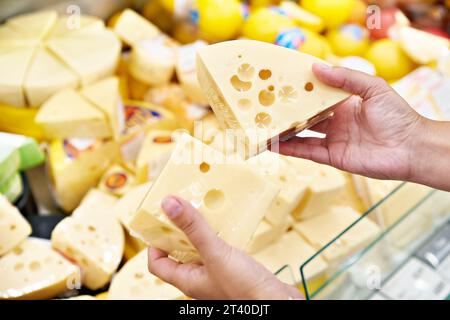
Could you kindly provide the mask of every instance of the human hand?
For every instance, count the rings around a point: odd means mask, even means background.
[[[407,180],[412,176],[412,166],[418,131],[426,120],[416,112],[382,79],[341,67],[331,67],[321,64],[315,64],[312,71],[320,81],[333,87],[340,88],[355,95],[337,105],[332,117],[310,128],[311,130],[326,134],[326,138],[303,138],[297,137],[279,144],[279,150],[281,154],[308,159],[320,163],[330,165],[342,170],[375,178],[384,179]]]
[[[202,259],[202,264],[196,264],[192,263],[182,264],[168,257],[167,253],[155,248],[149,248],[148,255],[148,268],[151,273],[180,289],[188,296],[197,299],[244,299],[248,300],[265,299],[302,299],[300,292],[295,288],[281,282],[274,275],[244,252],[228,245],[218,237],[199,213],[186,201],[178,197],[169,196],[163,200],[162,207],[171,221],[184,232],[192,244],[198,251]]]

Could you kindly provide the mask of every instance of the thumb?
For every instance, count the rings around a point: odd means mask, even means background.
[[[372,76],[362,72],[341,67],[335,67],[320,63],[315,63],[313,66],[313,72],[318,79],[324,83],[330,86],[341,89],[349,93],[359,96],[365,100],[385,92],[389,90],[389,85],[381,78]]]

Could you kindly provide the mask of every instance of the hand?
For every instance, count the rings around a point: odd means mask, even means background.
[[[340,88],[354,95],[338,105],[332,117],[309,129],[326,134],[326,138],[305,138],[295,137],[288,141],[279,143],[279,153],[312,160],[319,163],[330,165],[342,170],[375,178],[384,179],[409,180],[412,174],[418,130],[426,120],[417,113],[383,80],[360,72],[338,67],[331,67],[320,64],[315,64],[312,69],[316,77],[324,83],[336,88]]]
[[[150,272],[165,281],[177,287],[188,296],[197,299],[244,299],[248,300],[261,299],[302,299],[300,292],[295,288],[281,282],[269,271],[242,251],[230,246],[217,236],[200,214],[187,201],[172,196],[164,199],[162,207],[171,221],[184,232],[192,244],[198,251],[202,259],[203,264],[181,264],[168,257],[167,253],[155,248],[149,248],[148,257],[148,267]]]

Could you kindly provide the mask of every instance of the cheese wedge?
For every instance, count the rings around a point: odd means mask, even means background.
[[[261,222],[255,232],[249,244],[245,250],[250,254],[254,254],[262,250],[279,239],[285,231],[285,227],[281,226],[274,227],[264,219]]]
[[[115,23],[113,27],[114,32],[116,33],[123,42],[130,46],[136,45],[143,40],[151,39],[160,34],[160,30],[149,21],[134,11],[130,9],[125,9],[120,15]]]
[[[295,230],[301,234],[311,245],[317,249],[321,249],[330,242],[353,223],[360,218],[360,214],[350,207],[334,207],[325,214],[313,217],[295,224]],[[328,261],[336,261],[349,255],[354,253],[366,245],[378,235],[380,234],[381,230],[374,222],[368,219],[362,219],[329,247],[323,251],[324,258]]]
[[[73,211],[72,215],[73,217],[90,218],[95,218],[111,220],[115,220],[117,219],[113,212],[114,212],[114,207],[117,201],[117,198],[106,193],[98,189],[91,189],[86,195],[83,199],[78,207]]]
[[[223,132],[224,127],[222,127],[217,117],[213,114],[209,114],[203,118],[199,121],[194,124],[193,135],[196,138],[200,140],[204,143],[208,145],[212,143],[215,137],[221,132]]]
[[[134,187],[127,192],[123,197],[118,200],[114,210],[116,216],[127,230],[129,230],[129,221],[134,213],[137,211],[142,201],[150,189],[152,183],[145,183]]]
[[[76,88],[78,85],[78,77],[62,63],[50,52],[44,48],[38,48],[34,54],[33,61],[29,68],[24,81],[24,86],[26,98],[28,102],[31,106],[39,106],[52,95],[56,92],[66,88]]]
[[[31,234],[31,228],[29,224],[17,209],[17,208],[10,204],[8,200],[4,196],[0,195],[0,257],[15,247]]]
[[[104,79],[82,89],[81,93],[85,98],[102,111],[103,111],[110,125],[111,131],[113,134],[114,139],[118,140],[124,129],[125,123],[125,114],[119,87],[119,79],[116,77],[109,77]]]
[[[122,258],[124,245],[124,237],[123,230],[118,221],[114,219],[105,219],[93,216],[87,217],[79,216],[69,217],[64,219],[56,226],[52,233],[51,239],[53,248],[57,250],[75,262],[80,266],[83,275],[82,282],[87,288],[94,290],[102,288],[110,281],[112,275],[117,269]]]
[[[136,183],[135,177],[131,172],[119,165],[114,165],[103,175],[99,183],[98,188],[104,192],[114,196],[122,196],[128,192]]]
[[[197,57],[197,68],[198,78],[211,106],[221,122],[229,128],[236,130],[236,134],[247,149],[248,156],[264,151],[267,147],[268,140],[279,135],[290,135],[312,125],[330,114],[328,108],[348,97],[350,94],[323,84],[314,77],[311,68],[313,63],[326,63],[319,59],[296,51],[262,42],[249,40],[237,40],[215,44],[199,49]],[[277,65],[272,63],[274,58],[283,62]]]
[[[0,103],[3,103],[19,107],[26,106],[26,100],[22,88],[22,84],[26,76],[27,69],[33,56],[34,48],[30,47],[24,47],[20,48],[12,49],[5,52],[0,52]]]
[[[82,32],[89,31],[100,31],[105,29],[104,21],[97,17],[86,15],[75,16],[71,15],[66,16],[60,16],[55,23],[53,27],[46,38],[48,39],[52,38],[56,38],[65,36],[69,34],[82,31]]]
[[[163,169],[170,157],[176,143],[171,131],[163,130],[152,130],[147,133],[136,162],[136,175],[138,182],[142,183],[155,180]]]
[[[47,11],[39,11],[34,13],[26,14],[15,17],[8,20],[7,24],[20,33],[26,36],[35,38],[40,39],[44,38],[53,27],[56,22],[58,15],[56,11],[51,10]]]
[[[181,299],[185,296],[180,290],[173,286],[166,283],[149,273],[147,265],[147,250],[143,250],[124,265],[120,271],[116,274],[111,283],[109,290],[108,299],[113,300],[168,300]]]
[[[300,26],[304,27],[313,31],[319,33],[323,30],[325,26],[323,20],[318,16],[304,9],[296,3],[289,1],[281,1],[280,8],[283,13],[292,19]]]
[[[30,239],[24,241],[18,246],[0,259],[0,299],[47,299],[52,298],[70,289],[70,285],[79,279],[79,268],[69,262],[52,249],[45,243],[36,239]]]
[[[222,239],[239,248],[245,248],[275,196],[279,190],[267,180],[243,162],[226,163],[223,155],[215,150],[203,144],[198,140],[184,133],[180,137],[169,161],[146,196],[137,212],[132,218],[129,224],[132,233],[144,240],[147,244],[162,249],[181,262],[198,261],[199,257],[195,249],[189,242],[186,236],[167,219],[160,206],[161,200],[169,194],[180,196],[193,204]]]
[[[104,113],[87,101],[74,90],[68,89],[54,95],[43,104],[36,117],[36,122],[42,126],[47,137],[50,138],[64,138],[68,137],[77,138],[105,138],[111,136],[111,132]]]
[[[2,25],[0,28],[0,51],[4,51],[4,50],[17,48],[24,47],[31,47],[35,46],[39,44],[39,39],[34,38],[25,36],[20,33],[9,25]]]

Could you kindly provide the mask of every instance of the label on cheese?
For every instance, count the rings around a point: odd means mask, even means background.
[[[291,136],[296,132],[305,129],[326,117],[332,112],[328,109],[349,96],[349,94],[323,84],[315,78],[311,70],[312,64],[317,62],[326,63],[319,59],[293,50],[261,42],[249,40],[236,40],[211,45],[200,49],[197,56],[197,66],[198,78],[211,106],[221,122],[229,128],[236,130],[236,134],[247,148],[247,152],[250,156],[265,150],[269,139],[276,138],[279,134],[284,138]]]
[[[18,135],[9,133],[0,132],[0,146],[8,146],[12,147],[17,150],[20,156],[20,163],[19,170],[26,170],[35,166],[42,164],[45,160],[45,156],[43,152],[40,148],[36,141],[32,138],[27,137],[22,135]]]
[[[160,30],[149,21],[134,11],[129,9],[125,9],[121,14],[118,19],[115,23],[113,29],[115,33],[119,36],[122,41],[131,46],[133,46],[144,40],[153,38],[160,34]]]
[[[99,189],[112,195],[117,196],[122,196],[128,192],[135,184],[135,178],[133,174],[129,171],[119,165],[115,165],[109,169],[102,177],[99,184]]]
[[[277,193],[278,189],[244,162],[238,163],[227,163],[221,153],[205,145],[186,134],[182,134],[179,139],[170,159],[146,196],[137,212],[130,221],[130,227],[134,235],[138,236],[149,244],[165,251],[175,258],[183,262],[199,260],[198,255],[184,234],[166,218],[160,206],[163,198],[170,194],[179,196],[191,202],[199,211],[219,236],[232,245],[243,249],[247,244]]]
[[[26,238],[31,234],[31,228],[28,222],[24,218],[18,210],[12,205],[9,202],[5,197],[0,194],[0,257],[18,245],[22,241]]]
[[[49,247],[50,246],[37,239],[27,239],[14,249],[0,258],[0,299],[47,299],[52,298],[72,288],[73,285],[79,282],[79,269]]]

